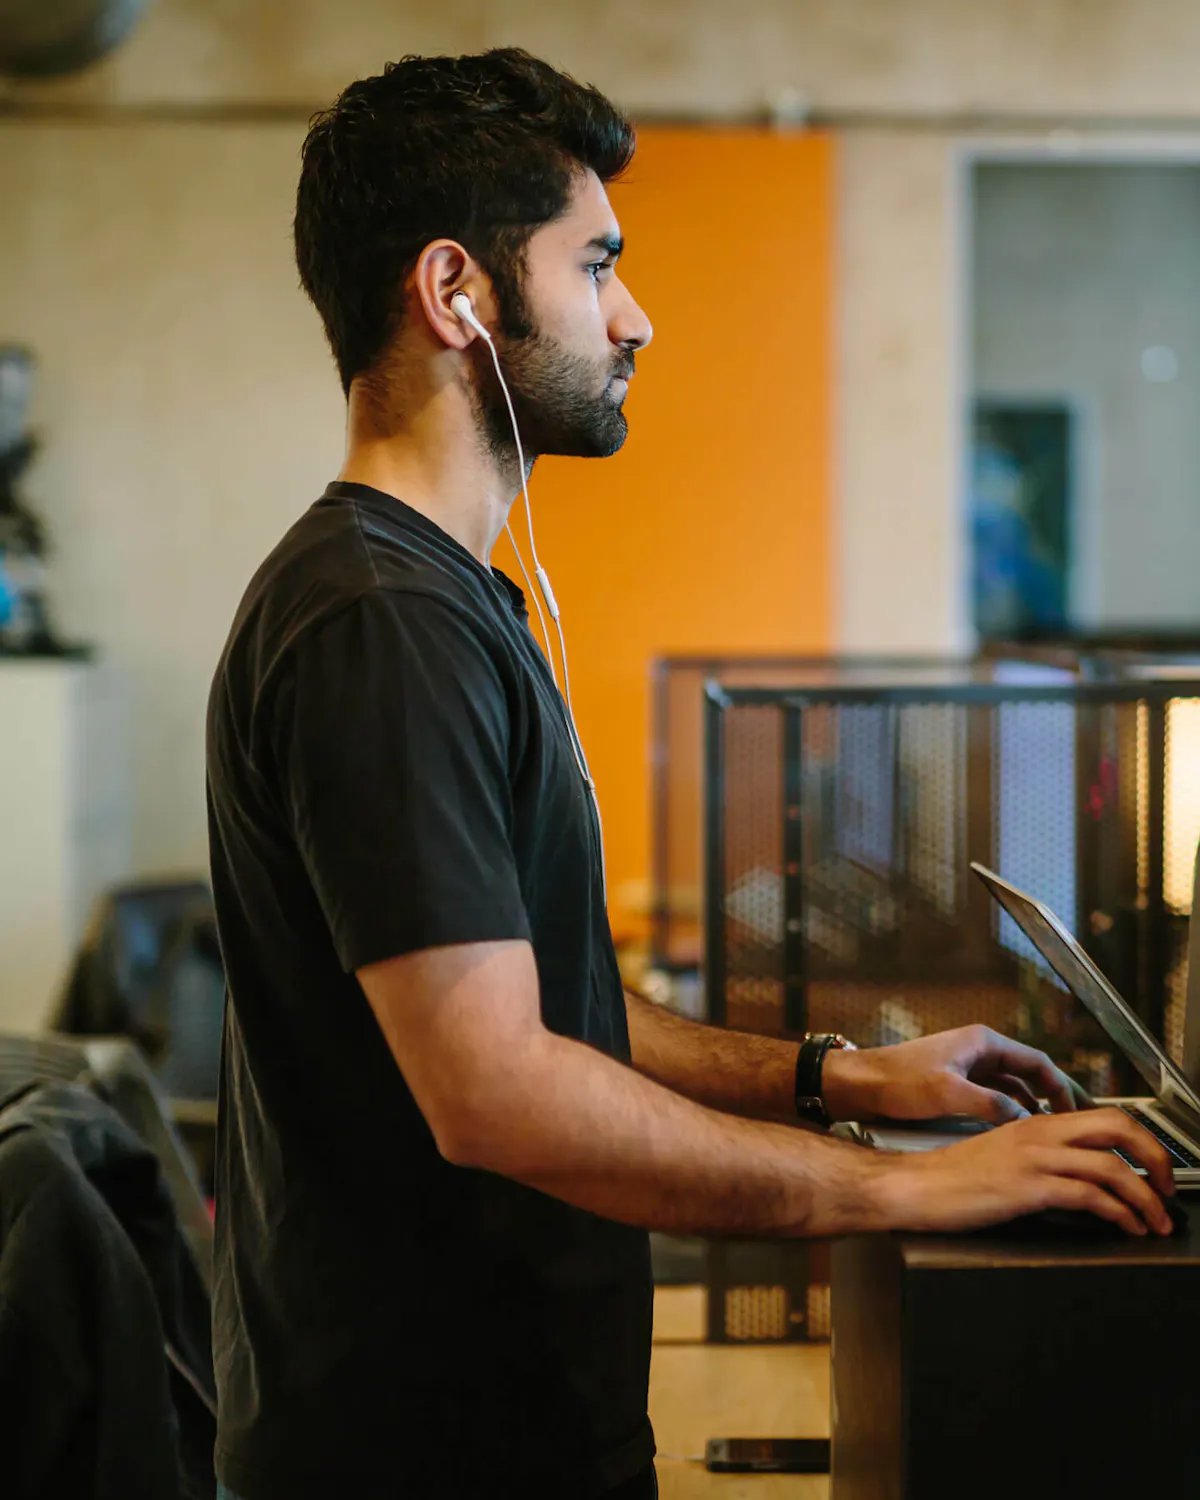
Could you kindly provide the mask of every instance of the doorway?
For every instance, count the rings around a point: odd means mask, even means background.
[[[967,322],[964,493],[971,621],[980,639],[1086,634],[1197,634],[1200,630],[1200,164],[1192,161],[1024,158],[979,151],[967,157]]]

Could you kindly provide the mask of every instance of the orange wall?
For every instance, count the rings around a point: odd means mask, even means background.
[[[628,246],[620,274],[655,326],[625,406],[631,430],[623,452],[608,461],[542,459],[532,487],[540,553],[554,583],[568,639],[576,712],[604,811],[612,922],[618,937],[641,929],[637,914],[650,872],[649,665],[661,652],[813,650],[830,643],[831,252],[832,144],[828,137],[741,129],[645,128],[630,173],[610,194]]]

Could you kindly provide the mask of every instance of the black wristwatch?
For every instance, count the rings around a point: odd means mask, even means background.
[[[840,1034],[823,1034],[807,1033],[798,1053],[795,1078],[795,1106],[798,1117],[805,1122],[827,1128],[833,1123],[824,1105],[821,1086],[823,1066],[826,1055],[830,1050],[857,1050],[854,1044]]]

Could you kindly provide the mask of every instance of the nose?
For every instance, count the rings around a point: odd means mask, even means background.
[[[621,289],[624,295],[619,307],[610,321],[610,337],[613,342],[621,345],[631,352],[637,352],[647,347],[653,336],[652,325],[640,306],[622,284]]]

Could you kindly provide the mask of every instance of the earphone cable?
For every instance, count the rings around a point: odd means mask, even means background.
[[[529,595],[537,615],[545,646],[546,655],[552,678],[557,689],[557,678],[548,629],[542,609],[522,556],[507,519],[504,528],[515,556]]]
[[[548,610],[555,624],[563,670],[568,727],[573,754],[590,795],[596,818],[600,848],[601,870],[604,899],[607,904],[607,874],[605,865],[603,824],[597,792],[575,722],[564,633],[557,603],[549,578],[537,554],[527,482],[523,446],[512,400],[493,339],[472,316],[472,322],[482,333],[490,353],[497,377],[506,403],[517,451],[518,465],[535,574]],[[519,550],[506,521],[506,530],[534,602],[546,641],[547,657],[556,690],[558,686],[550,640],[543,616]]]
[[[518,466],[535,569],[541,591],[552,617],[558,626],[557,613],[551,589],[548,595],[544,580],[545,575],[538,558],[533,534],[523,449],[512,401],[500,364],[498,354],[490,335],[484,335],[507,407],[517,450]],[[537,595],[530,580],[521,554],[506,519],[505,528],[539,618],[552,678],[557,689],[557,677],[551,640]],[[559,627],[560,651],[562,648],[562,633]]]
[[[591,796],[596,818],[600,850],[601,867],[604,886],[605,902],[607,901],[607,880],[603,821],[597,792],[580,736],[576,727],[571,692],[569,670],[564,634],[560,620],[556,617],[555,622],[559,637],[564,676],[565,692],[569,724],[581,770]]]

